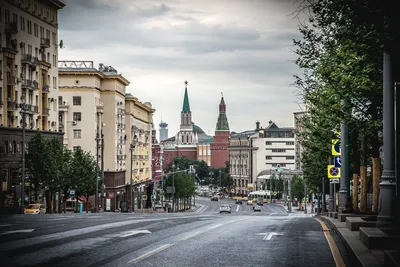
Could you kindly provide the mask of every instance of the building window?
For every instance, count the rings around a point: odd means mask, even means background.
[[[74,121],[81,121],[82,119],[82,114],[79,112],[74,112],[73,117],[74,115]]]
[[[265,145],[272,145],[272,142],[268,141],[267,142],[266,140]]]
[[[296,158],[293,156],[287,156],[286,159],[289,160],[293,160]]]
[[[286,152],[286,149],[272,149],[272,152],[278,153],[281,152]]]
[[[75,151],[82,149],[81,148],[81,146],[74,146],[73,149]]]
[[[272,156],[266,156],[266,160],[272,160]]]
[[[286,145],[291,146],[289,145],[294,145],[294,142],[292,141],[290,142],[286,142]]]
[[[74,139],[81,139],[81,130],[79,129],[74,129],[73,131],[74,135]]]
[[[79,105],[80,107],[81,103],[81,96],[73,96],[73,105]]]

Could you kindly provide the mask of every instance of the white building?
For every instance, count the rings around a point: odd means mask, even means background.
[[[269,121],[269,125],[264,129],[261,129],[253,138],[253,146],[258,148],[256,151],[255,169],[257,173],[267,169],[267,170],[271,169],[275,170],[278,166],[280,167],[295,170],[295,143],[294,128],[292,127],[279,128],[273,121]]]

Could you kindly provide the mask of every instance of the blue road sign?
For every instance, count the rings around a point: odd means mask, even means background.
[[[341,142],[340,141],[338,142],[334,145],[334,149],[336,153],[341,154]]]
[[[335,156],[334,159],[334,167],[339,168],[341,168],[342,164],[341,163],[341,157],[339,156]]]

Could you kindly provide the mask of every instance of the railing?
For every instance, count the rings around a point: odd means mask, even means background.
[[[8,76],[7,79],[7,84],[10,85],[15,85],[16,83],[16,77],[14,76]]]
[[[27,79],[23,79],[22,82],[22,83],[21,87],[24,88],[32,88],[33,82],[33,81]]]
[[[32,55],[30,54],[23,54],[21,59],[21,63],[24,64],[31,64],[32,62]]]
[[[50,39],[48,38],[41,38],[41,47],[44,48],[49,48],[50,46]]]
[[[8,101],[7,104],[8,102],[7,107],[8,105],[8,110],[17,110],[19,105],[16,101]]]
[[[43,106],[42,111],[42,115],[45,116],[49,116],[50,110],[49,108],[44,108]]]
[[[6,24],[6,32],[9,32],[14,34],[18,33],[18,31],[17,22],[10,22]]]
[[[32,81],[32,85],[31,86],[33,90],[38,90],[39,89],[38,86],[38,82],[36,81]]]
[[[42,90],[43,93],[49,93],[50,89],[50,86],[48,85],[43,85]]]

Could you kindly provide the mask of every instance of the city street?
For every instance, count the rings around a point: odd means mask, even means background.
[[[2,259],[2,266],[167,266],[336,266],[334,257],[339,260],[343,257],[347,266],[349,257],[335,234],[330,231],[324,231],[319,221],[309,214],[295,213],[287,213],[282,207],[272,204],[264,204],[260,213],[254,213],[249,205],[237,205],[229,199],[212,202],[208,199],[198,197],[199,208],[195,212],[177,213],[129,214],[119,213],[77,214],[16,215],[0,217],[0,255]],[[327,232],[333,237],[341,253],[337,254],[332,252],[325,236]],[[223,203],[229,203],[232,207],[232,214],[220,214],[218,208]]]

